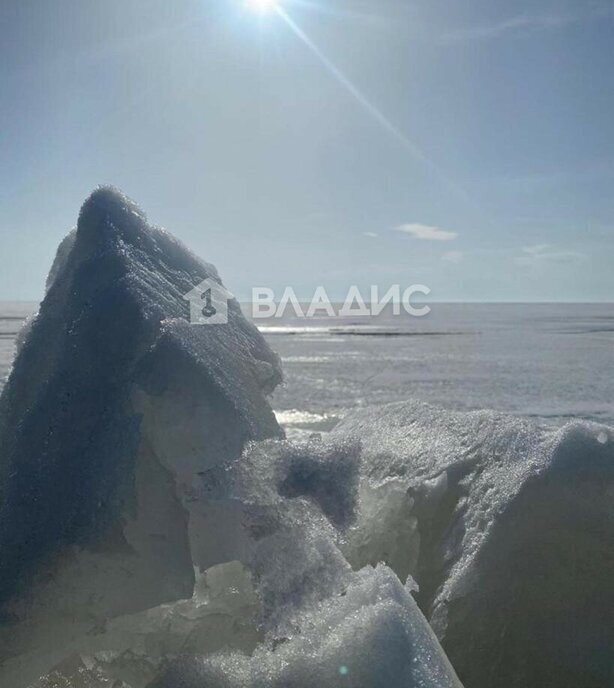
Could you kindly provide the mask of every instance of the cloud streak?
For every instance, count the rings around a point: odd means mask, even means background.
[[[494,40],[509,34],[519,34],[537,31],[553,30],[588,20],[598,18],[610,19],[614,18],[614,10],[611,3],[603,3],[590,6],[581,11],[576,12],[553,14],[531,14],[527,13],[503,19],[499,21],[479,26],[472,26],[456,29],[445,34],[442,38],[444,43],[461,43],[475,41],[485,41]]]
[[[417,223],[408,223],[397,226],[394,230],[411,236],[415,239],[427,241],[451,241],[457,238],[458,234],[452,231],[448,231],[435,226],[431,226]]]
[[[523,255],[518,256],[514,259],[517,265],[532,268],[541,267],[547,264],[563,264],[576,263],[585,259],[586,255],[577,251],[561,250],[546,244],[536,244],[538,245],[526,246],[522,248]]]

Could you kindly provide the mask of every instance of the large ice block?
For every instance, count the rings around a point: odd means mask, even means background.
[[[34,673],[49,664],[57,648],[84,632],[96,632],[108,619],[192,596],[202,528],[223,530],[224,524],[204,520],[193,494],[205,492],[207,469],[238,457],[247,442],[282,434],[265,397],[281,379],[278,360],[254,326],[245,319],[236,300],[229,297],[227,325],[189,324],[189,303],[184,297],[205,280],[221,286],[216,268],[200,260],[170,234],[149,224],[141,210],[117,190],[101,187],[83,205],[77,227],[61,245],[48,280],[48,290],[20,345],[11,373],[0,399],[0,665],[0,676]],[[208,561],[224,560],[224,552],[206,551]]]
[[[532,422],[487,411],[466,413],[445,411],[417,402],[405,402],[358,412],[341,423],[331,434],[339,441],[352,438],[361,442],[363,467],[357,523],[346,544],[346,557],[356,565],[386,560],[400,575],[410,571],[420,585],[418,600],[466,688],[597,688],[614,682],[614,624],[610,616],[614,603],[614,432],[603,425],[575,421],[558,430],[543,428]]]

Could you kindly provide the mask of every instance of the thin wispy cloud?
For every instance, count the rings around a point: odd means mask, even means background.
[[[531,255],[536,255],[543,254],[549,250],[551,245],[543,243],[545,244],[539,244],[528,246],[523,247],[522,250],[525,253]]]
[[[536,31],[553,30],[561,28],[584,21],[597,18],[614,18],[614,10],[611,3],[595,4],[588,3],[584,7],[574,12],[542,14],[534,14],[526,13],[506,18],[493,23],[459,28],[448,32],[442,36],[442,42],[447,43],[456,43],[493,40],[511,34],[522,34]]]
[[[542,267],[547,264],[563,264],[576,263],[586,259],[587,256],[583,253],[574,251],[558,249],[548,244],[535,244],[537,245],[526,246],[522,248],[522,255],[515,257],[515,264],[526,267]]]
[[[431,241],[451,241],[459,237],[456,232],[445,230],[439,227],[416,223],[408,223],[397,226],[394,230],[409,235],[418,240]]]
[[[369,231],[365,231],[364,233],[363,231],[363,236],[371,238],[377,238],[378,236],[378,234],[374,232]]]
[[[526,15],[519,15],[492,24],[479,26],[467,27],[451,31],[443,36],[444,43],[467,42],[477,40],[490,40],[498,38],[506,34],[541,29],[550,29],[565,26],[574,20],[569,15],[536,16]]]

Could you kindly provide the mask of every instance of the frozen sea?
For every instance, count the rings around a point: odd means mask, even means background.
[[[281,319],[257,320],[257,324],[282,359],[286,382],[273,396],[273,406],[290,436],[329,429],[353,408],[413,398],[458,410],[487,408],[536,418],[545,423],[558,425],[572,418],[590,419],[614,425],[614,304],[431,304],[432,312],[421,319],[386,311],[376,318],[331,318],[301,319],[289,314]],[[0,373],[2,384],[11,364],[17,333],[23,320],[36,309],[36,304],[0,302]]]

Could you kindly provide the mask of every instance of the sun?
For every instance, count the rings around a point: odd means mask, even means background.
[[[280,0],[245,0],[245,4],[248,9],[254,12],[262,14],[271,13],[275,11],[279,8],[280,4]]]

